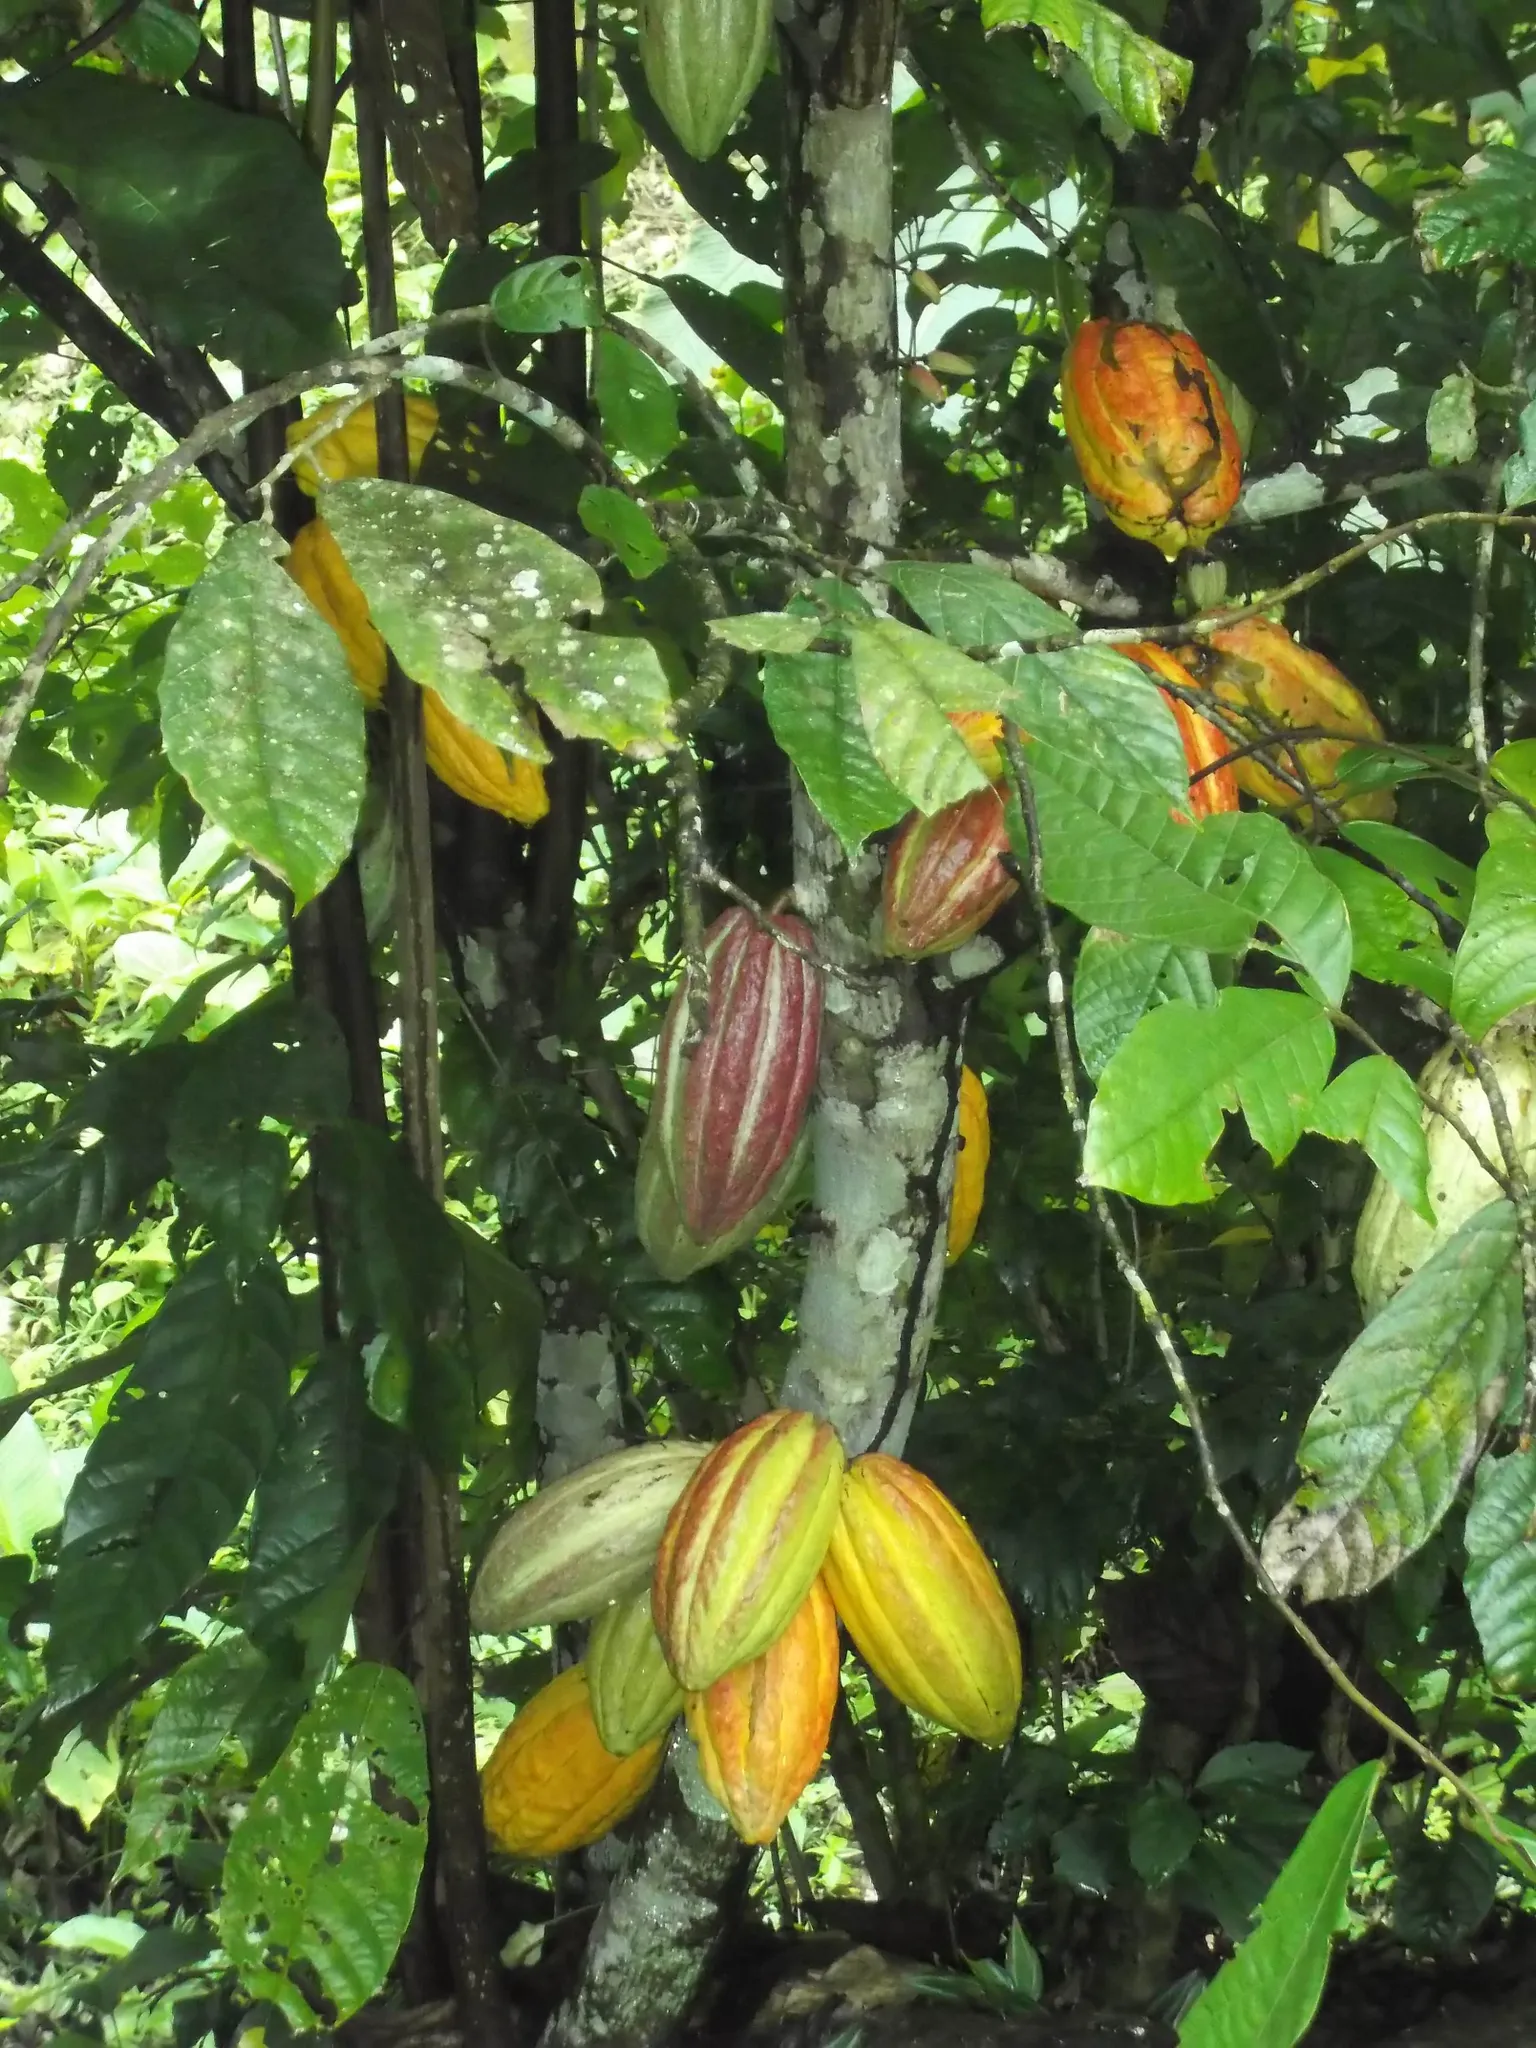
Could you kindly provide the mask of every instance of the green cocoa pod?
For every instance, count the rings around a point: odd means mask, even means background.
[[[605,1609],[591,1627],[586,1660],[592,1707],[602,1744],[615,1756],[630,1756],[660,1735],[683,1707],[683,1694],[666,1662],[652,1619],[650,1583]]]
[[[646,82],[657,105],[683,146],[695,158],[706,159],[716,152],[748,101],[766,67],[773,17],[772,0],[639,0],[639,44]]]

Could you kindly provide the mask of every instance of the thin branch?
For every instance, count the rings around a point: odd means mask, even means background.
[[[1478,1166],[1507,1199],[1514,1199],[1513,1187],[1506,1173],[1491,1160],[1480,1142],[1457,1111],[1447,1106],[1417,1077],[1414,1083],[1415,1091],[1424,1107],[1449,1126],[1466,1147]],[[1329,1008],[1329,1016],[1336,1029],[1345,1030],[1374,1055],[1388,1059],[1392,1057],[1369,1030],[1345,1012]],[[1446,1022],[1442,1012],[1437,1021]]]
[[[56,59],[18,82],[18,89],[36,86],[70,69],[77,61],[101,48],[125,27],[138,10],[144,0],[124,0],[92,31],[65,51]]]
[[[1060,257],[1062,245],[1048,223],[1017,197],[969,136],[962,123],[928,72],[921,66],[910,45],[903,49],[903,62],[927,98],[939,112],[961,159],[997,204],[1028,229],[1052,257]]]
[[[4,1437],[16,1423],[36,1405],[96,1383],[117,1373],[132,1362],[136,1349],[135,1341],[131,1337],[112,1350],[86,1358],[62,1369],[49,1378],[0,1401],[0,1438]]]
[[[1127,1244],[1103,1189],[1086,1189],[1101,1233],[1159,1351],[1194,1440],[1206,1498],[1238,1550],[1265,1600],[1302,1642],[1338,1690],[1426,1768],[1440,1777],[1476,1814],[1487,1831],[1523,1869],[1527,1861],[1500,1828],[1497,1813],[1434,1750],[1396,1720],[1360,1689],[1278,1588],[1224,1490],[1200,1403],[1171,1328]],[[1026,886],[1039,927],[1042,959],[1046,967],[1050,1029],[1063,1097],[1080,1147],[1087,1130],[1071,1041],[1061,957],[1044,885],[1043,854],[1037,806],[1018,727],[1005,723],[1002,742],[1027,832]]]

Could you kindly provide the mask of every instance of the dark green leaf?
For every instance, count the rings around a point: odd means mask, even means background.
[[[1213,227],[1193,213],[1133,208],[1121,209],[1151,281],[1170,290],[1176,299],[1180,325],[1188,329],[1216,364],[1260,411],[1278,410],[1289,401],[1285,372],[1266,311],[1249,286],[1227,242]]]
[[[1473,1501],[1465,1522],[1466,1556],[1465,1586],[1468,1602],[1494,1685],[1518,1693],[1536,1687],[1536,1451],[1514,1451],[1506,1457],[1485,1457],[1478,1467]]]
[[[514,333],[545,334],[591,325],[592,287],[590,267],[585,258],[574,256],[550,256],[519,265],[495,287],[490,302],[493,316],[504,329]]]
[[[57,414],[44,440],[43,458],[46,475],[72,513],[115,484],[132,431],[130,420],[111,421],[95,410],[69,410]]]
[[[1419,216],[1418,231],[1426,246],[1448,267],[1493,259],[1528,264],[1536,257],[1536,162],[1515,147],[1494,146],[1483,169],[1464,185],[1433,202]]]
[[[1454,1017],[1474,1039],[1481,1039],[1496,1023],[1536,998],[1536,825],[1514,807],[1500,807],[1488,820],[1489,848],[1479,865],[1471,914],[1455,960],[1451,1009]]]
[[[155,81],[172,82],[181,78],[195,63],[201,39],[198,17],[173,5],[170,0],[140,0],[131,16],[115,31],[112,41],[125,58],[142,74]]]
[[[595,391],[605,446],[631,455],[649,470],[665,460],[681,440],[677,397],[670,383],[648,354],[625,337],[604,328],[596,339]]]
[[[728,296],[699,280],[674,273],[657,280],[679,313],[710,348],[751,387],[779,404],[783,404],[782,336],[737,296]]]
[[[617,488],[589,484],[583,489],[578,502],[578,514],[586,531],[613,549],[628,574],[641,581],[666,565],[670,556],[644,506]]]
[[[1120,14],[1097,0],[982,0],[982,21],[989,31],[1005,27],[1036,26],[1080,59],[1096,87],[1113,109],[1131,127],[1153,135],[1167,135],[1189,88],[1192,72],[1191,62],[1134,31]]]
[[[167,1780],[188,1778],[212,1770],[263,1674],[265,1661],[243,1636],[232,1631],[180,1667],[165,1684],[147,1739],[137,1758],[118,1879],[146,1876],[157,1862],[178,1854],[191,1835],[190,1821],[183,1816],[183,1800]]]
[[[1494,1906],[1501,1859],[1498,1849],[1463,1826],[1453,1825],[1448,1838],[1433,1839],[1416,1829],[1408,1839],[1393,1846],[1392,1932],[1398,1941],[1415,1950],[1441,1954],[1459,1950],[1484,1921]]]

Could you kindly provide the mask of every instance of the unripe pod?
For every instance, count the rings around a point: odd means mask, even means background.
[[[986,1093],[978,1075],[966,1065],[961,1070],[957,1111],[957,1151],[948,1221],[946,1264],[954,1264],[971,1244],[981,1210],[990,1151],[990,1132]]]
[[[685,1692],[703,1691],[728,1671],[764,1652],[788,1624],[821,1568],[838,1511],[845,1455],[832,1427],[801,1411],[777,1410],[744,1425],[714,1449],[695,1474],[669,1516],[657,1553],[652,1589],[652,1616],[668,1662]]]
[[[712,1447],[705,1443],[673,1440],[639,1445],[607,1455],[540,1489],[501,1526],[489,1547],[471,1595],[471,1615],[476,1629],[496,1633],[587,1618],[646,1583],[651,1573],[658,1541],[673,1505]]]
[[[282,565],[340,638],[354,682],[369,707],[377,707],[382,700],[387,674],[387,651],[382,637],[372,622],[367,599],[351,575],[328,523],[317,517],[306,523],[294,538]]]
[[[1022,1690],[1022,1658],[1016,1624],[996,1573],[961,1514],[929,1479],[898,1459],[873,1451],[856,1459],[845,1474],[840,1515],[823,1569],[840,1618],[873,1674],[905,1704],[949,1729],[995,1747],[1007,1741],[1017,1720]]]
[[[599,1840],[640,1803],[658,1775],[665,1744],[661,1735],[627,1757],[615,1757],[602,1744],[592,1712],[585,1669],[579,1663],[559,1675],[528,1701],[502,1735],[481,1776],[483,1811],[487,1830],[498,1847],[510,1855],[543,1858],[579,1848]]]
[[[641,60],[649,90],[674,133],[689,153],[702,160],[714,154],[746,105],[765,69],[773,25],[773,0],[640,0],[638,23]]]
[[[334,482],[378,475],[378,453],[375,409],[371,401],[355,408],[294,465],[295,480],[308,495],[316,496],[322,479]],[[438,426],[438,409],[429,398],[406,394],[405,409],[410,474],[414,478]],[[287,446],[291,449],[315,434],[321,424],[344,410],[344,402],[339,401],[323,406],[286,429]]]
[[[882,947],[887,956],[916,959],[952,950],[978,931],[1016,891],[1018,883],[1002,863],[1010,847],[1004,805],[998,790],[988,786],[927,817],[914,811],[899,829],[887,852],[882,895]]]
[[[837,1618],[830,1595],[819,1577],[784,1631],[766,1651],[687,1699],[687,1722],[697,1746],[702,1775],[742,1840],[756,1844],[770,1842],[818,1767],[825,1751],[838,1689],[840,1663]]]
[[[1293,749],[1277,744],[1274,755],[1286,770],[1292,769],[1292,753],[1315,791],[1348,818],[1390,819],[1396,810],[1391,790],[1368,790],[1340,799],[1337,777],[1338,761],[1359,742],[1384,739],[1383,727],[1359,690],[1324,657],[1302,646],[1281,625],[1259,616],[1213,632],[1208,642],[1180,649],[1180,658],[1202,683],[1237,712],[1250,714],[1268,726],[1329,729],[1346,737],[1297,741]],[[1310,822],[1310,807],[1256,755],[1246,755],[1233,765],[1238,786],[1268,805],[1297,813],[1301,823]]]
[[[1188,814],[1197,822],[1210,815],[1239,810],[1239,787],[1232,762],[1224,760],[1233,748],[1223,733],[1182,699],[1160,687],[1158,692],[1176,720],[1190,777]],[[1117,649],[1149,672],[1186,689],[1196,690],[1199,686],[1184,665],[1156,642],[1141,642]],[[1223,762],[1222,766],[1204,774],[1214,762]]]
[[[761,922],[744,908],[732,908],[715,921],[705,938],[708,1025],[691,1049],[687,1043],[692,1022],[687,983],[674,994],[661,1035],[655,1087],[637,1174],[636,1211],[639,1234],[663,1276],[679,1280],[747,1242],[781,1206],[800,1167],[805,1122],[815,1086],[823,1009],[821,980],[812,962],[774,937],[779,932],[807,951],[813,945],[811,930],[797,917],[776,914]]]
[[[664,1732],[683,1706],[683,1694],[665,1660],[652,1620],[649,1583],[605,1609],[592,1626],[585,1659],[593,1712],[603,1745],[617,1756],[628,1756]]]
[[[451,712],[436,692],[425,689],[422,701],[423,735],[427,765],[440,780],[471,803],[495,812],[527,827],[547,815],[549,804],[542,767],[521,756],[507,756],[494,744],[475,733]]]
[[[1203,352],[1191,335],[1148,323],[1098,320],[1080,326],[1064,354],[1061,382],[1062,421],[1087,486],[1121,530],[1151,542],[1172,560],[1185,546],[1199,548],[1227,521],[1241,488],[1241,452],[1227,407]]]
[[[1376,1174],[1357,1226],[1352,1271],[1366,1319],[1373,1317],[1408,1278],[1478,1210],[1498,1198],[1500,1190],[1450,1123],[1425,1105],[1421,1116],[1429,1160],[1428,1194],[1436,1216],[1433,1226],[1410,1208],[1382,1174]],[[1536,1008],[1521,1009],[1488,1032],[1480,1045],[1502,1092],[1518,1151],[1528,1175],[1536,1174]],[[1477,1073],[1454,1044],[1447,1044],[1430,1059],[1418,1079],[1433,1101],[1457,1116],[1493,1164],[1503,1164],[1486,1092]]]

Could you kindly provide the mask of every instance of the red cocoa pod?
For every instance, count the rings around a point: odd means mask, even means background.
[[[1152,543],[1171,559],[1186,547],[1201,548],[1229,517],[1241,488],[1241,455],[1237,436],[1209,363],[1191,335],[1149,323],[1102,320],[1087,321],[1071,339],[1063,359],[1061,385],[1062,420],[1086,485],[1121,530]]]
[[[839,1512],[845,1457],[837,1435],[828,1424],[803,1411],[779,1410],[760,1416],[725,1439],[699,1467],[668,1519],[657,1553],[652,1585],[652,1619],[668,1664],[685,1692],[703,1691],[731,1669],[765,1652],[789,1623],[820,1571]]]
[[[888,849],[882,893],[882,949],[888,956],[915,959],[952,950],[978,931],[1015,892],[1019,884],[1000,859],[1010,851],[1003,799],[996,788],[987,787],[928,817],[914,811],[903,823]]]
[[[825,1751],[838,1690],[840,1663],[837,1616],[829,1593],[818,1577],[785,1630],[765,1652],[686,1700],[687,1723],[697,1745],[702,1775],[744,1842],[769,1843],[818,1768]]]
[[[1160,694],[1175,718],[1190,775],[1188,811],[1195,822],[1217,813],[1237,811],[1240,806],[1239,785],[1233,764],[1225,759],[1233,749],[1225,734],[1183,700],[1160,688]],[[1200,687],[1187,668],[1170,652],[1155,642],[1140,642],[1118,649],[1144,669],[1185,689],[1196,690]],[[1213,769],[1211,763],[1223,762],[1222,766]]]
[[[664,1277],[678,1279],[725,1256],[749,1239],[780,1208],[799,1169],[803,1134],[816,1080],[823,1009],[821,978],[811,961],[774,937],[779,932],[807,951],[814,947],[810,928],[796,916],[776,914],[761,921],[744,908],[731,908],[714,923],[705,938],[707,1024],[695,1043],[689,1044],[693,1021],[686,984],[674,995],[661,1035],[654,1092],[637,1175],[637,1222],[640,1236]]]

